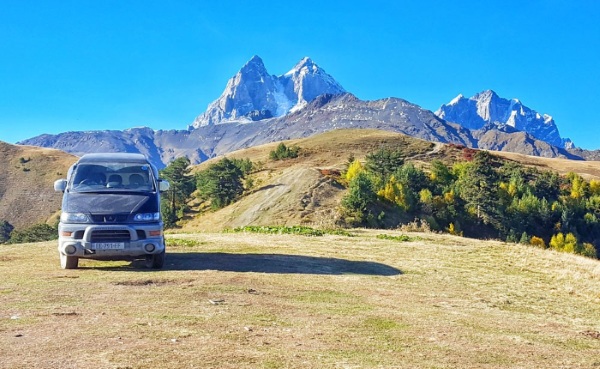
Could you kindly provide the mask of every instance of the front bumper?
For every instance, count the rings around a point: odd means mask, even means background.
[[[59,223],[59,230],[58,251],[64,255],[82,258],[111,260],[140,258],[149,255],[162,253],[165,249],[164,237],[162,231],[162,223],[138,224],[99,225],[95,224],[67,224]]]

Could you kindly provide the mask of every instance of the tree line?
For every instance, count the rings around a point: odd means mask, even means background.
[[[351,226],[392,227],[416,219],[424,220],[432,229],[477,238],[497,238],[511,242],[521,242],[594,257],[600,242],[600,180],[587,181],[578,174],[570,173],[566,176],[560,176],[556,173],[523,166],[514,162],[501,160],[484,151],[473,152],[464,160],[449,166],[438,160],[431,162],[427,171],[410,163],[406,163],[398,150],[383,148],[368,154],[363,162],[353,159],[349,160],[345,174],[348,190],[342,201],[345,223]]]

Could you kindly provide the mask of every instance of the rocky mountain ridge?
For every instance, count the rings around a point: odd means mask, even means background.
[[[77,155],[89,152],[140,152],[148,156],[157,166],[162,167],[178,156],[186,155],[194,164],[235,150],[269,142],[305,137],[330,130],[345,128],[372,128],[397,132],[432,141],[453,143],[475,148],[511,151],[530,155],[584,159],[588,153],[584,150],[567,150],[570,141],[561,138],[554,122],[549,116],[543,116],[521,104],[518,100],[505,100],[489,89],[467,100],[461,95],[434,113],[402,99],[391,98],[369,101],[363,101],[346,92],[340,84],[309,58],[304,58],[286,74],[279,76],[269,75],[260,57],[254,56],[228,82],[223,94],[209,105],[187,130],[153,130],[149,128],[135,128],[119,131],[68,132],[56,135],[43,135],[20,142],[23,144],[55,148]]]
[[[238,73],[229,80],[221,96],[210,104],[205,112],[196,118],[192,125],[193,129],[208,125],[233,122],[246,123],[259,120],[282,116],[300,109],[319,95],[326,93],[336,94],[345,92],[344,88],[308,57],[303,58],[288,72],[280,76],[270,75],[267,71],[261,58],[256,55],[242,67]]]
[[[457,123],[466,128],[475,130],[494,126],[501,130],[505,126],[511,127],[517,130],[527,132],[537,139],[547,142],[551,145],[563,148],[573,148],[575,144],[569,139],[565,139],[560,136],[558,129],[552,116],[539,113],[522,104],[518,99],[504,99],[491,90],[486,90],[468,98],[460,94],[447,104],[442,105],[435,113],[440,118]]]

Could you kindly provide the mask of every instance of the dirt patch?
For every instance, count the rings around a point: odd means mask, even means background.
[[[594,331],[588,330],[581,333],[583,334],[583,335],[591,338],[600,340],[600,331]]]
[[[333,227],[335,219],[330,216],[330,210],[335,209],[344,189],[331,178],[322,174],[318,169],[304,166],[293,166],[274,173],[266,184],[256,188],[252,193],[226,208],[200,216],[186,224],[185,229],[206,230],[241,227],[248,225],[290,225],[322,223],[326,220],[330,222],[329,226]],[[327,216],[323,215],[327,211]]]
[[[144,279],[142,280],[130,280],[118,281],[112,282],[113,285],[118,286],[130,286],[134,287],[145,286],[155,286],[174,285],[178,285],[187,284],[192,282],[195,280],[181,280],[159,279]]]

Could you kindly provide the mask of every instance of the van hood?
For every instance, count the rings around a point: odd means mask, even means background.
[[[99,193],[69,193],[64,197],[62,209],[63,212],[75,213],[98,214],[151,213],[159,211],[158,202],[155,194],[133,194],[129,193],[125,194],[107,193],[97,194]]]

